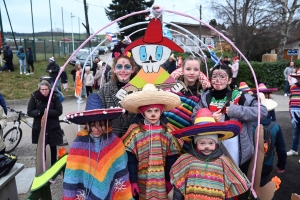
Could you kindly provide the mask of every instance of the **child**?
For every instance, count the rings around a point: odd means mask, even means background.
[[[60,79],[61,77],[61,82],[63,86],[63,90],[68,91],[68,77],[66,72],[64,70],[61,74]]]
[[[237,136],[241,130],[241,126],[240,122],[234,120],[230,120],[223,122],[215,122],[215,121],[210,110],[206,108],[202,108],[197,111],[195,122],[195,125],[179,130],[172,132],[175,137],[182,138],[193,137],[191,143],[190,149],[188,153],[181,156],[173,165],[170,172],[171,182],[174,187],[174,194],[173,199],[179,200],[188,199],[210,199],[219,200],[236,196],[247,191],[249,187],[249,182],[232,161],[222,153],[222,143],[219,143],[218,140],[225,140]]]
[[[94,85],[94,79],[93,74],[94,73],[90,72],[90,67],[85,67],[84,80],[84,85],[86,89],[87,96],[88,98],[89,94],[93,92],[92,89],[93,83]]]
[[[167,199],[167,195],[171,188],[169,173],[172,165],[176,160],[181,149],[182,145],[182,141],[178,140],[172,136],[170,128],[161,122],[161,116],[164,111],[168,111],[179,105],[180,101],[179,97],[175,94],[159,90],[152,84],[146,84],[141,91],[128,95],[120,102],[123,108],[132,113],[141,113],[143,117],[139,122],[139,124],[134,124],[130,126],[126,134],[122,138],[124,144],[128,155],[128,167],[133,196],[141,200],[150,199]]]
[[[132,199],[131,188],[129,180],[129,174],[127,168],[127,157],[123,143],[112,131],[111,124],[111,120],[122,114],[122,108],[113,108],[105,109],[100,98],[96,93],[92,93],[88,97],[85,110],[79,112],[66,115],[66,119],[76,124],[86,125],[84,126],[86,127],[77,133],[77,137],[71,145],[68,157],[64,176],[63,193],[63,199],[122,199],[127,200]]]
[[[75,68],[76,66],[75,82],[75,96],[78,98],[77,103],[80,104],[78,103],[83,103],[81,96],[83,86],[82,83],[81,76],[82,72],[82,68],[80,64],[81,63],[76,63]]]
[[[268,183],[268,178],[271,173],[273,169],[274,151],[275,147],[278,158],[278,161],[276,167],[278,173],[283,173],[285,169],[287,157],[286,152],[286,148],[284,139],[282,131],[280,127],[276,122],[272,121],[272,119],[271,115],[268,115],[268,117],[260,121],[260,122],[264,127],[265,128],[269,129],[272,135],[272,140],[271,144],[272,146],[267,148],[271,148],[272,154],[269,159],[264,159],[262,171],[261,178],[260,186],[262,187]],[[262,104],[266,107],[269,112],[277,107],[277,103],[274,101],[270,99],[266,99],[264,94],[259,92],[259,96]],[[257,126],[257,122],[253,122],[253,135],[255,132],[255,130]]]

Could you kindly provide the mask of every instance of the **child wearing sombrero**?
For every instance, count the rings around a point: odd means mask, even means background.
[[[128,167],[133,196],[141,200],[150,199],[167,199],[167,195],[171,188],[169,173],[171,166],[176,160],[183,144],[181,140],[179,140],[172,136],[171,129],[162,122],[161,116],[164,111],[168,111],[174,108],[180,104],[180,100],[178,96],[170,92],[159,90],[152,84],[146,84],[141,91],[135,92],[126,96],[121,102],[123,108],[132,113],[141,114],[142,116],[138,123],[130,126],[126,134],[121,138],[126,148],[128,156]]]
[[[70,146],[69,154],[67,159],[66,168],[64,175],[63,192],[63,199],[106,199],[113,200],[118,199],[127,200],[132,199],[131,186],[129,180],[129,173],[127,167],[128,158],[125,151],[125,148],[121,140],[112,132],[111,121],[121,115],[123,109],[119,107],[106,109],[103,105],[99,96],[95,93],[91,93],[88,97],[86,105],[85,111],[81,111],[72,113],[66,115],[66,120],[76,124],[85,125],[85,128],[78,132],[75,140]]]
[[[183,129],[172,132],[175,137],[180,138],[192,138],[190,145],[191,145],[188,153],[182,155],[173,165],[170,172],[171,182],[174,187],[174,192],[173,199],[210,199],[219,200],[236,196],[247,191],[249,187],[249,181],[239,170],[229,157],[224,155],[221,147],[223,143],[219,143],[220,140],[225,140],[237,136],[241,130],[241,126],[240,122],[234,120],[230,120],[223,122],[215,122],[215,121],[210,110],[206,108],[198,109],[194,125]]]

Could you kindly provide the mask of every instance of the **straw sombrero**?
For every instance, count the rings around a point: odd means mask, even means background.
[[[119,107],[113,108],[105,108],[101,101],[100,96],[96,93],[91,93],[88,97],[86,104],[86,106],[85,111],[81,111],[70,113],[65,116],[65,120],[67,120],[75,124],[84,124],[88,122],[103,120],[115,119],[116,118],[122,114],[123,110],[123,109]]]
[[[187,140],[191,139],[188,137],[196,136],[200,136],[216,134],[218,135],[218,140],[224,140],[235,137],[236,136],[240,133],[242,127],[240,122],[239,122],[235,120],[230,120],[223,122],[215,122],[215,120],[212,115],[211,111],[207,108],[203,108],[198,110],[196,116],[195,121],[193,126],[189,126],[189,127],[177,130],[172,132],[173,136],[186,140]]]
[[[270,99],[266,99],[264,94],[260,92],[259,95],[260,100],[262,105],[263,105],[268,109],[266,110],[270,111],[276,108],[278,104],[274,100]]]
[[[300,77],[300,69],[299,67],[296,74],[290,74],[290,76],[296,78]]]
[[[180,99],[177,95],[167,91],[159,90],[152,84],[146,84],[141,91],[139,91],[126,95],[122,101],[120,103],[124,109],[132,113],[140,113],[139,108],[139,107],[147,105],[156,104],[163,104],[164,106],[164,111],[168,111],[180,105]]]

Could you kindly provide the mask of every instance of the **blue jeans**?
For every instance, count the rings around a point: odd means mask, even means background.
[[[285,83],[284,92],[285,94],[289,94],[290,92],[290,86],[288,80],[286,80]]]
[[[61,91],[60,80],[58,80],[56,84],[57,89],[60,91]],[[53,88],[54,81],[51,81],[51,85]]]
[[[296,128],[293,127],[293,137],[292,146],[292,150],[296,151],[297,153],[299,144],[300,127],[300,122],[298,122]]]

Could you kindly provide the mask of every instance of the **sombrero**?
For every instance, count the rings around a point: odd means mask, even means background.
[[[274,100],[270,99],[266,99],[264,94],[260,92],[259,95],[260,100],[262,105],[263,105],[268,109],[266,110],[270,111],[276,108],[278,104]]]
[[[240,133],[242,127],[240,122],[239,122],[235,120],[230,120],[223,122],[215,122],[215,120],[212,115],[211,111],[207,108],[203,108],[198,110],[196,116],[195,121],[193,126],[191,126],[181,129],[172,132],[173,136],[186,140],[189,140],[189,137],[195,136],[199,136],[212,135],[217,134],[218,136],[218,140],[224,140],[235,137],[236,136]]]
[[[168,111],[180,105],[180,99],[177,95],[167,91],[159,90],[152,84],[146,84],[141,91],[139,91],[126,95],[122,101],[120,103],[124,109],[132,113],[140,113],[139,108],[139,107],[147,105],[156,104],[163,104],[164,106],[164,111]]]
[[[248,91],[250,89],[246,82],[240,82],[239,86],[239,90],[242,91]]]
[[[267,88],[264,83],[260,83],[258,86],[259,93],[260,92],[273,92],[278,91],[278,88]]]
[[[75,124],[84,124],[88,122],[103,120],[115,119],[116,118],[122,114],[123,109],[119,107],[113,108],[104,108],[104,105],[103,105],[99,95],[96,93],[91,93],[88,97],[86,104],[86,106],[85,111],[81,111],[70,113],[65,116],[65,120],[67,120]]]
[[[300,77],[300,69],[299,67],[296,74],[290,74],[290,76],[295,78]]]
[[[148,44],[153,44],[165,46],[172,50],[179,52],[183,52],[183,49],[174,42],[166,37],[163,37],[162,24],[159,18],[154,18],[150,20],[150,21],[143,37],[136,40],[131,43],[126,47],[125,51],[131,50],[132,49],[137,46]]]

